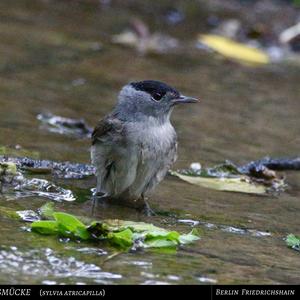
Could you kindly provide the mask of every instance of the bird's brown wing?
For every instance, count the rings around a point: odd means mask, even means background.
[[[124,136],[124,127],[122,123],[117,117],[113,115],[110,115],[99,121],[92,134],[92,145],[96,144],[98,142],[102,142],[106,140],[110,140],[116,142],[121,140]]]
[[[97,185],[97,192],[107,195],[112,198],[117,197],[121,194],[131,185],[135,178],[137,163],[137,155],[133,154],[128,146],[125,127],[124,123],[114,115],[109,115],[99,122],[92,135],[92,143],[91,152],[92,164],[96,167]]]

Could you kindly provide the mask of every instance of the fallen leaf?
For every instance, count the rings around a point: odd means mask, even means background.
[[[130,247],[133,243],[133,232],[129,229],[125,229],[125,230],[118,232],[112,232],[108,233],[107,238],[108,238],[110,243],[114,245],[116,245],[122,248],[126,248]]]
[[[288,247],[290,247],[295,250],[300,251],[300,237],[293,234],[289,234],[286,239],[286,243]]]
[[[56,212],[52,214],[54,218],[57,223],[58,229],[61,234],[66,235],[68,236],[69,234],[73,235],[77,238],[81,239],[86,240],[90,238],[90,235],[85,225],[78,219],[76,217],[66,213],[58,212]]]
[[[33,231],[41,234],[50,235],[59,235],[77,239],[98,241],[102,240],[106,240],[111,244],[120,248],[127,249],[132,246],[144,248],[156,248],[175,247],[181,244],[185,244],[193,242],[199,239],[197,231],[194,230],[188,234],[181,234],[175,231],[171,231],[143,222],[138,222],[118,220],[94,221],[87,225],[83,224],[77,217],[66,213],[58,212],[53,212],[53,207],[45,204],[40,210],[41,217],[42,216],[54,219],[50,221],[35,221],[30,225]]]
[[[31,227],[32,231],[39,233],[43,235],[55,235],[58,233],[58,229],[57,222],[55,221],[48,221],[42,220],[44,221],[36,221],[31,224]]]
[[[198,176],[184,175],[174,171],[170,174],[178,177],[183,180],[192,184],[211,189],[222,191],[226,191],[246,193],[255,194],[266,194],[268,190],[266,186],[262,185],[252,182],[245,176],[237,177],[233,178],[221,177],[220,178],[214,177],[206,177]]]
[[[203,34],[198,37],[199,42],[205,45],[214,50],[220,54],[228,58],[238,61],[247,65],[257,65],[268,64],[270,61],[269,56],[262,50],[239,43],[229,38],[223,37],[223,36],[207,34]]]

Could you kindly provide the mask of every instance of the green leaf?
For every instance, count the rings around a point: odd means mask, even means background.
[[[199,234],[197,230],[197,229],[194,228],[190,233],[186,234],[180,235],[179,240],[181,244],[187,244],[191,243],[200,239]]]
[[[178,232],[174,231],[169,232],[164,230],[158,230],[160,231],[155,231],[147,232],[146,236],[145,237],[145,241],[146,247],[153,247],[157,248],[170,247],[175,247],[180,244],[179,243],[179,239],[180,235]]]
[[[152,224],[143,222],[126,221],[122,220],[114,219],[107,219],[109,220],[104,220],[105,224],[107,224],[110,229],[110,230],[114,230],[118,231],[129,228],[130,229],[134,232],[139,232],[152,231],[159,230],[168,232],[166,230],[158,227]]]
[[[84,240],[90,239],[90,235],[85,225],[79,220],[74,216],[66,213],[58,212],[56,212],[52,214],[57,223],[59,234],[70,236],[74,235],[74,236]]]
[[[300,251],[300,237],[293,234],[289,234],[286,239],[286,243],[288,247],[290,247],[298,251]]]
[[[155,231],[150,231],[146,233],[146,235],[145,239],[158,238],[162,239],[178,241],[180,234],[178,232],[174,231],[157,230]]]
[[[133,243],[133,233],[129,228],[119,232],[112,232],[108,233],[107,237],[108,237],[110,243],[114,245],[116,245],[122,248],[126,248],[130,247]]]
[[[55,221],[36,221],[32,223],[31,226],[32,231],[45,235],[56,235],[58,232],[57,222]]]
[[[175,231],[169,231],[151,224],[140,222],[117,220],[95,221],[91,222],[91,224],[87,226],[80,221],[78,217],[62,212],[53,212],[53,206],[48,204],[41,207],[41,214],[46,217],[53,217],[54,221],[37,221],[32,223],[32,230],[42,234],[55,234],[72,238],[74,237],[85,240],[93,240],[97,241],[102,240],[108,240],[109,243],[123,249],[127,249],[134,244],[146,248],[175,248],[181,244],[185,244],[199,239],[197,231],[194,229],[188,234],[181,235]]]
[[[52,202],[48,202],[45,204],[39,209],[41,217],[45,219],[53,219],[54,209],[54,203]]]
[[[145,248],[172,248],[177,246],[178,244],[179,243],[175,240],[170,240],[163,238],[159,237],[157,238],[153,238],[145,240]]]

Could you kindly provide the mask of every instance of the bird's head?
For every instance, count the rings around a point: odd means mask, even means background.
[[[124,118],[129,119],[131,118],[137,120],[147,117],[152,117],[163,120],[170,117],[170,113],[175,105],[185,103],[194,103],[198,101],[197,99],[183,95],[174,88],[160,81],[148,80],[144,80],[146,81],[132,82],[124,86],[119,94],[117,107],[119,112]]]

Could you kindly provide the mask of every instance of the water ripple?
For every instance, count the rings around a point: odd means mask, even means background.
[[[74,282],[78,284],[77,279],[88,279],[94,282],[107,281],[111,282],[112,280],[121,279],[122,275],[103,271],[100,267],[94,264],[78,260],[74,257],[62,257],[58,255],[50,248],[42,249],[37,250],[33,249],[25,251],[19,250],[15,247],[0,247],[0,268],[2,273],[24,275],[36,278],[40,278],[42,284],[54,284],[63,278],[68,279],[68,282]]]

